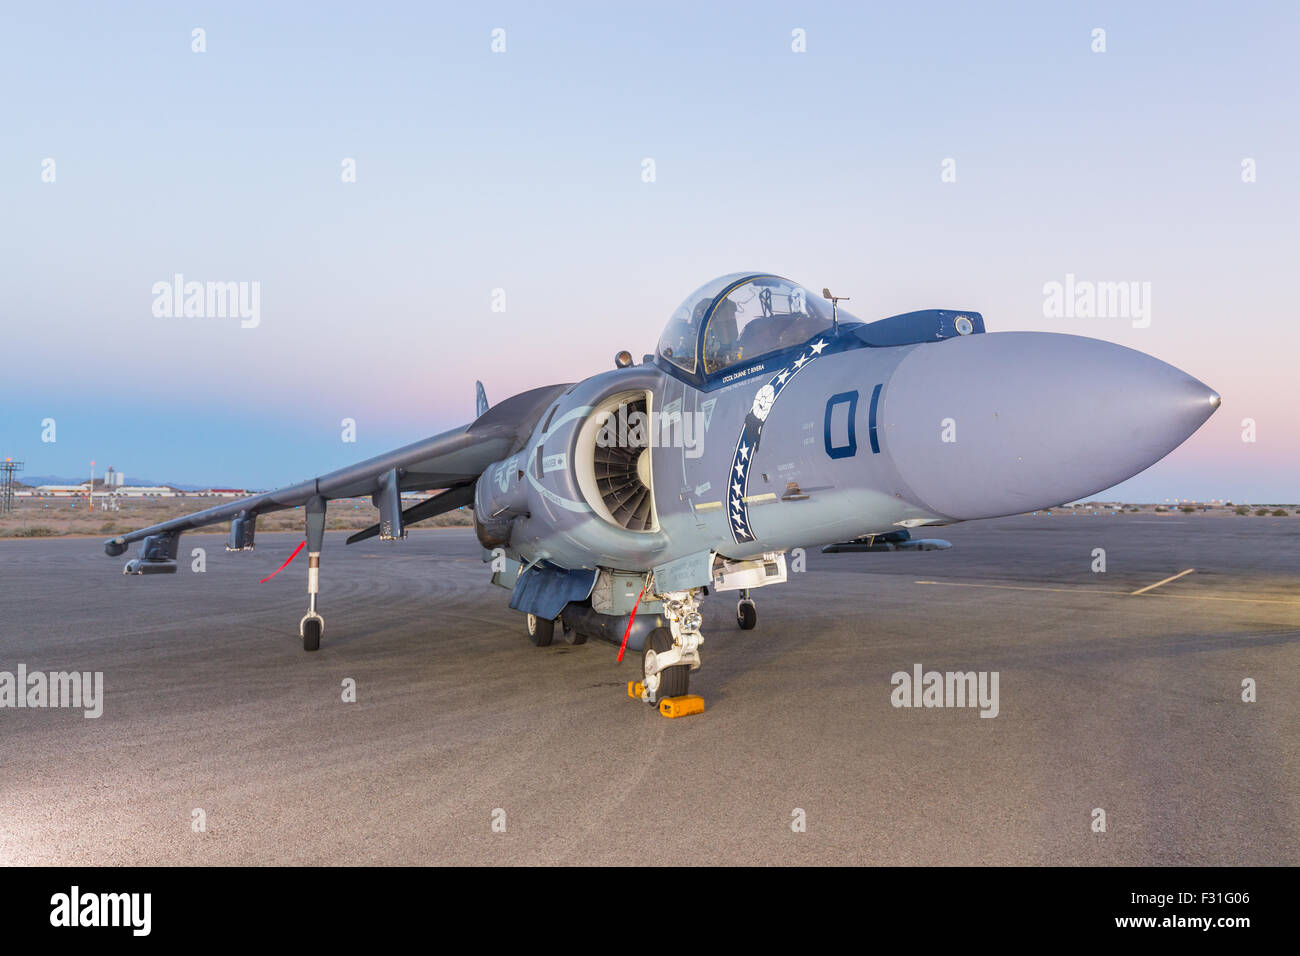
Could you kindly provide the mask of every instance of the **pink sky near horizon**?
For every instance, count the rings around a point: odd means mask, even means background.
[[[716,275],[756,268],[852,297],[846,308],[865,321],[926,307],[980,310],[990,331],[1041,330],[1086,335],[1137,348],[1195,375],[1222,395],[1223,407],[1183,447],[1115,492],[1120,496],[1300,500],[1300,385],[1294,372],[1300,329],[1292,278],[1300,251],[1300,104],[1293,66],[1300,12],[1264,5],[1181,4],[1175,13],[1105,2],[1088,7],[811,9],[758,1],[741,17],[691,3],[611,10],[566,20],[524,3],[500,7],[511,37],[508,54],[490,53],[487,22],[473,9],[306,18],[273,7],[210,10],[210,52],[198,57],[166,8],[11,11],[0,75],[14,89],[47,80],[7,106],[0,299],[8,352],[0,454],[25,458],[29,473],[76,473],[92,458],[160,479],[264,486],[296,480],[468,421],[477,377],[494,401],[535,385],[578,379],[610,367],[616,350],[649,353],[673,308],[692,290]],[[241,330],[237,320],[155,318],[150,288],[180,272],[192,280],[261,282],[261,325]],[[1139,330],[1126,318],[1047,318],[1042,287],[1070,275],[1086,281],[1151,283],[1151,327]],[[338,445],[340,418],[364,422],[358,446]],[[39,422],[59,418],[59,445],[41,445]],[[789,49],[793,17],[809,36],[806,54]],[[340,183],[340,158],[357,157],[357,182]],[[41,182],[41,159],[58,158],[57,183]],[[1093,54],[1090,33],[1102,22],[1109,49]],[[1243,418],[1255,419],[1257,442],[1241,442]],[[1257,163],[1256,182],[1242,181],[1243,158]],[[506,290],[506,312],[490,309],[496,288]],[[655,181],[641,179],[644,157],[656,162]],[[941,180],[945,159],[955,160],[956,182]]]

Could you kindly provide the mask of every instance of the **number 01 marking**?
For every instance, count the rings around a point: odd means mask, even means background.
[[[855,419],[859,393],[856,390],[833,395],[828,399],[825,412],[824,429],[825,451],[832,460],[856,456],[857,447]]]

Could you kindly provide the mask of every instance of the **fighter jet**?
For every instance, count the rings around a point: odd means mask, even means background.
[[[786,581],[788,553],[839,541],[866,545],[828,550],[880,550],[872,542],[903,544],[914,529],[1044,509],[1091,495],[1143,471],[1185,441],[1221,405],[1218,393],[1180,370],[1130,348],[1075,335],[1029,332],[986,333],[982,315],[970,310],[931,309],[863,323],[839,307],[840,299],[767,273],[737,273],[714,279],[693,292],[671,317],[652,355],[617,354],[614,368],[579,381],[528,390],[490,408],[480,382],[476,418],[469,424],[296,485],[218,506],[110,539],[104,545],[110,557],[142,542],[126,573],[175,572],[179,536],[189,529],[230,521],[228,551],[252,550],[258,515],[302,506],[308,555],[308,611],[298,624],[304,650],[318,650],[325,625],[317,602],[327,502],[370,495],[380,521],[346,540],[401,540],[411,525],[452,509],[470,507],[493,583],[507,589],[534,645],[602,638],[641,655],[642,676],[635,693],[650,704],[686,694],[701,660],[701,601],[712,593],[735,592],[737,627],[756,627],[755,589]],[[441,491],[403,510],[403,490]]]

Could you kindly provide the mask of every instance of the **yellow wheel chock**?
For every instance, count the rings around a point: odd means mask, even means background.
[[[661,715],[670,719],[698,714],[705,712],[705,703],[702,697],[690,694],[675,697],[665,698],[658,703],[658,709]],[[627,684],[627,693],[629,698],[641,700],[645,699],[645,687],[642,682],[630,681]]]
[[[659,702],[659,711],[665,718],[673,719],[703,713],[705,709],[705,701],[701,696],[689,694],[675,697],[666,698]]]

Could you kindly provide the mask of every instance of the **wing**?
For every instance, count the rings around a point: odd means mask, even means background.
[[[569,386],[561,383],[520,393],[483,412],[472,423],[292,486],[229,502],[106,540],[105,550],[111,557],[122,554],[130,542],[146,540],[141,552],[142,559],[175,559],[177,538],[184,531],[232,520],[231,547],[251,547],[253,522],[257,515],[298,507],[316,499],[327,500],[371,495],[381,512],[381,524],[352,537],[357,541],[383,531],[385,524],[399,536],[405,521],[421,520],[472,501],[473,487],[485,467],[520,450],[547,407]],[[402,512],[399,507],[401,490],[448,489],[441,494]]]

